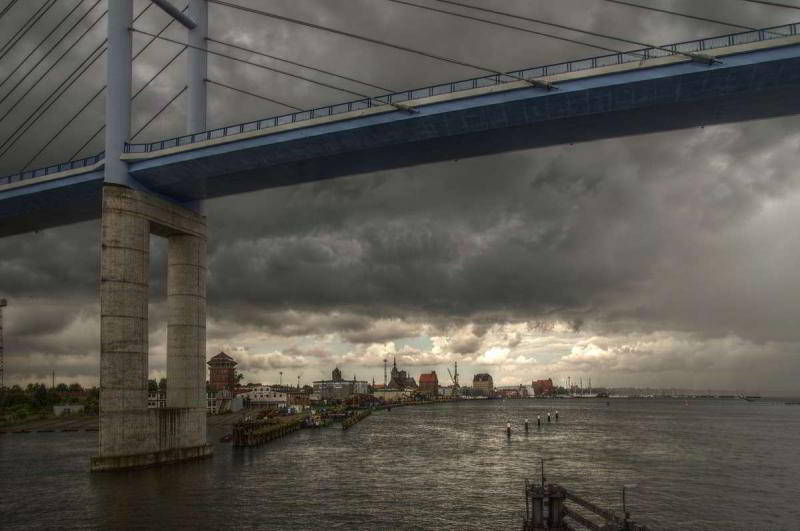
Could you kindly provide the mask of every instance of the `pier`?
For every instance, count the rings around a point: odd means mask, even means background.
[[[357,412],[347,417],[342,420],[342,429],[346,430],[367,417],[372,413],[372,409],[366,409]]]
[[[301,429],[306,425],[306,418],[299,416],[285,422],[270,420],[272,419],[258,420],[244,420],[234,425],[232,435],[234,447],[252,447],[261,445],[279,438]]]
[[[591,531],[648,531],[648,528],[631,521],[627,512],[622,517],[612,511],[595,504],[557,484],[531,484],[526,480],[525,488],[526,514],[522,527],[523,531],[538,531],[542,530],[557,531],[564,531],[580,529],[587,529]]]

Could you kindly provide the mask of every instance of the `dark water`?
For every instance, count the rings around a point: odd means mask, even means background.
[[[548,479],[571,487],[603,505],[619,510],[621,485],[637,485],[629,489],[629,505],[635,519],[656,529],[711,529],[800,530],[800,407],[776,402],[708,401],[612,400],[609,408],[604,401],[522,401],[478,401],[400,409],[376,413],[347,432],[337,429],[305,430],[261,448],[236,451],[227,444],[217,444],[213,460],[127,473],[89,475],[87,461],[95,451],[95,433],[0,434],[0,529],[37,528],[373,529],[519,529],[524,512],[523,479],[538,477],[540,456],[556,458],[545,465]],[[561,421],[535,429],[535,414],[545,414],[548,407],[559,409]],[[516,429],[511,440],[505,439],[505,423],[510,420]],[[526,437],[521,426],[525,417],[531,418],[532,430]]]

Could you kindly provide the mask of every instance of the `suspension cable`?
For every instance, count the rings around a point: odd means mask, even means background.
[[[795,9],[800,10],[800,6],[787,4],[779,2],[770,1],[762,0],[742,0],[744,1],[759,4],[775,7],[790,9]]]
[[[696,20],[706,22],[727,26],[739,29],[743,29],[756,32],[757,28],[718,20],[689,14],[665,9],[642,5],[621,0],[602,0],[611,3],[653,11]]]
[[[309,66],[283,58],[278,57],[232,43],[218,40],[211,38],[206,39],[210,42],[227,46],[275,60],[310,70],[318,72],[334,77],[363,85],[386,92],[394,92],[390,89],[386,88],[346,76],[338,74],[318,68]]]
[[[55,4],[56,0],[50,0],[49,2],[42,5],[23,25],[0,49],[0,60],[2,60],[6,55],[42,17]]]
[[[85,104],[54,134],[50,138],[41,149],[35,153],[22,168],[20,172],[24,170],[31,165],[38,156],[70,125],[74,122],[83,111],[104,92],[108,85],[103,85],[92,97],[89,101]],[[131,102],[140,94],[162,73],[182,54],[186,47],[184,47],[148,80],[131,98]],[[97,133],[90,138],[94,139]]]
[[[230,90],[238,92],[253,97],[283,106],[290,108],[296,111],[302,111],[303,109],[299,108],[277,100],[272,99],[268,97],[264,96],[239,88],[216,81],[207,78],[204,80],[211,84],[226,88]]]
[[[584,42],[553,34],[503,23],[497,21],[489,20],[461,13],[454,12],[414,3],[401,0],[386,0],[391,2],[408,6],[457,17],[506,28],[566,42],[592,48],[615,53],[628,53],[621,50],[616,49]],[[515,18],[525,19],[525,17],[518,17],[514,15],[504,13],[476,7],[475,9],[482,11],[487,11]],[[465,7],[473,7],[468,5],[456,4]]]
[[[131,136],[131,141],[135,139],[138,135],[167,109],[172,103],[186,91],[188,87],[185,86],[176,94],[157,112],[148,120]]]
[[[92,140],[106,128],[104,123],[93,135],[88,138],[86,142],[85,142],[81,146],[69,159],[69,161],[75,160],[78,154],[87,146],[91,143]]]
[[[158,38],[165,41],[186,46],[190,48],[201,50],[209,54],[218,56],[274,72],[289,76],[298,79],[339,91],[365,98],[370,98],[367,95],[347,89],[336,86],[299,75],[281,70],[258,63],[239,58],[234,56],[206,49],[160,35]],[[151,36],[152,37],[156,35],[134,28],[130,28],[131,31]]]
[[[105,128],[105,124],[103,124],[73,153],[69,160],[74,160],[80,152],[94,140]],[[161,69],[146,82],[141,89],[132,96],[131,101],[146,87],[150,85],[165,69],[166,67]],[[157,38],[153,36],[132,58],[132,62],[136,60]],[[151,2],[133,19],[134,24],[153,4]],[[156,34],[159,36],[171,26],[175,19],[170,18],[170,21]],[[105,84],[96,94],[94,97],[98,97],[107,87]],[[185,48],[183,48],[168,64],[173,62]],[[189,7],[185,6],[181,12],[185,11]],[[55,138],[56,134],[50,141],[51,143]]]
[[[102,0],[98,0],[58,39],[22,77],[17,82],[0,102],[1,103],[38,67],[57,46],[61,44],[71,33],[94,9]],[[69,16],[82,4],[83,0],[81,0],[51,31],[16,67],[12,70],[0,84],[1,88],[17,71],[47,40],[60,25],[64,23]]]
[[[457,6],[518,19],[583,34],[606,39],[619,41],[628,44],[661,50],[666,52],[683,55],[692,59],[704,62],[709,64],[714,61],[711,57],[698,53],[677,51],[671,49],[618,36],[614,36],[592,31],[534,18],[501,11],[466,4],[452,0],[434,0],[438,2]],[[458,13],[438,9],[404,0],[386,0],[395,3],[415,7],[422,9],[435,11],[461,17],[466,16]],[[635,52],[623,52],[612,50],[618,53],[628,53],[635,54]],[[492,23],[491,21],[475,18],[477,20]]]
[[[20,125],[0,146],[3,150],[0,154],[0,158],[17,142],[60,97],[67,90],[105,53],[106,48],[97,53],[106,43],[105,39],[98,47],[93,50],[89,56],[69,74],[65,80],[48,95],[45,99]],[[59,95],[55,94],[63,88]],[[19,135],[16,134],[22,130]],[[37,113],[39,114],[34,118]]]
[[[86,36],[107,13],[108,11],[106,10],[72,43],[36,80],[31,86],[35,86],[55,68],[66,55]],[[16,108],[23,99],[31,93],[30,91],[26,91],[16,100],[0,118],[0,123]],[[12,93],[10,93],[0,99],[0,105],[8,98],[8,96]]]
[[[0,12],[0,21],[7,13],[17,2],[17,0],[11,0]]]
[[[505,75],[514,78],[514,77],[495,69],[465,62],[401,45],[395,44],[364,36],[285,16],[265,11],[239,5],[220,0],[208,0],[208,2],[250,13],[256,14],[282,21],[305,26],[316,29],[378,45],[395,49],[456,65],[494,74]],[[541,85],[531,80],[522,80],[532,84]]]
[[[24,171],[35,161],[37,157],[49,147],[56,138],[74,122],[82,112],[86,109],[102,94],[106,87],[104,86],[96,92],[92,98],[85,103],[55,134],[46,142],[44,146],[39,149],[20,169],[20,174]]]
[[[133,61],[143,53],[151,44],[157,40],[157,37],[153,37],[135,54],[133,55],[132,60]],[[163,33],[177,20],[171,17],[169,21],[157,34],[158,37]],[[132,23],[135,23],[144,13],[146,10],[154,4],[150,1],[147,6],[138,16],[133,19]],[[188,5],[182,9],[182,13],[188,9]]]

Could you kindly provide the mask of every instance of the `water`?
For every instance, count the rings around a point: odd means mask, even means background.
[[[376,413],[346,432],[338,429],[304,430],[260,448],[235,450],[228,444],[217,444],[213,460],[125,473],[88,474],[88,459],[95,451],[96,433],[0,434],[0,529],[35,527],[57,528],[352,529],[520,529],[524,510],[523,487],[525,478],[539,478],[539,456],[555,458],[545,463],[547,479],[569,486],[601,505],[620,510],[620,486],[628,484],[628,504],[635,520],[658,529],[719,529],[800,530],[800,407],[777,402],[709,401],[646,400],[576,401],[477,401],[396,409]],[[545,424],[547,408],[560,410],[560,423]],[[510,420],[515,430],[510,441],[505,436],[505,426]],[[532,429],[526,437],[522,425],[527,416]],[[536,414],[544,416],[542,430],[536,429]]]

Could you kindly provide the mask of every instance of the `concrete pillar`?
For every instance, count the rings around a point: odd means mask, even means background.
[[[97,471],[149,466],[205,457],[212,453],[206,440],[205,385],[205,278],[206,232],[205,218],[190,210],[143,192],[117,185],[105,185],[103,191],[101,246],[101,317],[100,436],[99,455],[91,460],[91,468]],[[149,237],[151,233],[167,238],[169,242],[168,287],[169,322],[168,337],[167,408],[147,409]]]
[[[100,290],[101,312],[100,399],[101,406],[100,425],[100,455],[114,455],[126,452],[128,448],[146,444],[146,433],[142,430],[143,416],[147,410],[148,334],[149,223],[147,219],[125,210],[121,204],[104,197],[101,234],[101,251]]]
[[[169,313],[168,324],[167,375],[168,382],[167,407],[205,408],[206,395],[205,391],[206,369],[205,357],[206,327],[206,241],[196,236],[184,234],[169,237],[168,262],[168,279],[167,288]]]

